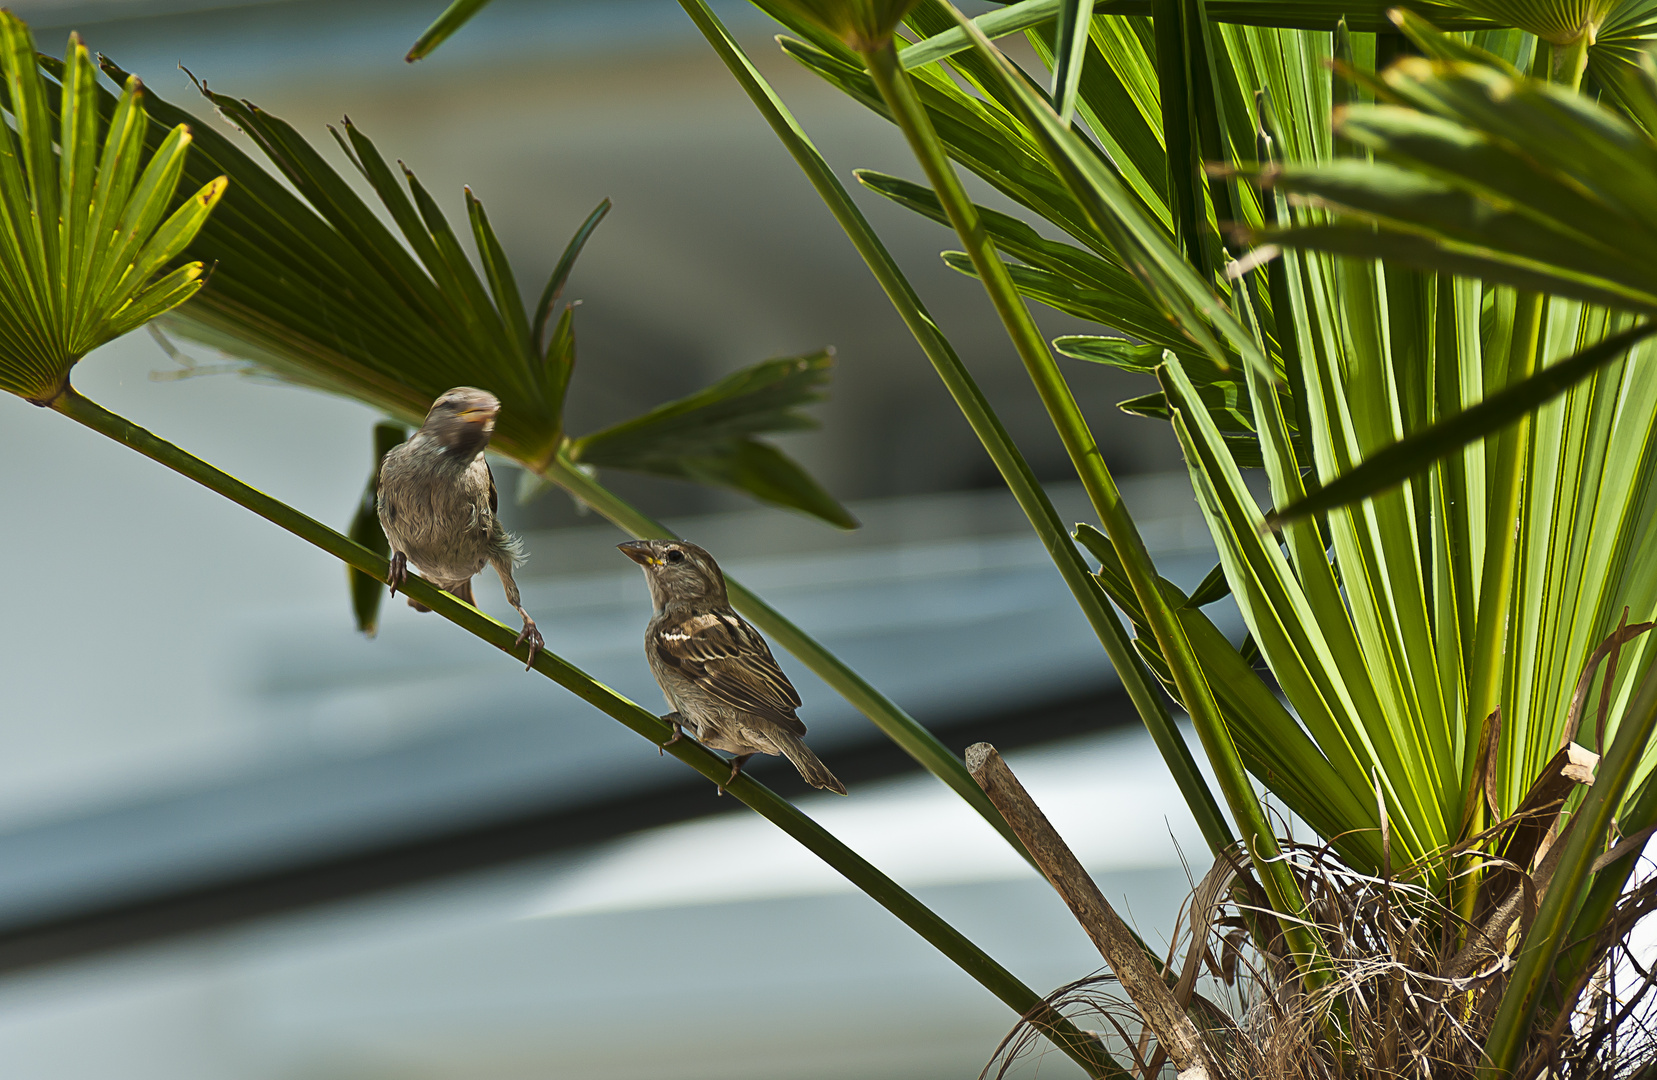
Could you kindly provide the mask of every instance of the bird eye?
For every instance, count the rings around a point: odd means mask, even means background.
[[[677,549],[671,549],[666,556],[667,561],[674,563],[682,562],[685,558],[684,551]]]

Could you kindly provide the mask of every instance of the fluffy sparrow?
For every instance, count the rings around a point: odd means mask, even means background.
[[[802,700],[776,662],[763,637],[729,606],[724,578],[713,558],[697,545],[681,541],[641,540],[619,544],[618,549],[643,567],[654,606],[645,641],[647,660],[672,712],[662,718],[674,725],[673,743],[687,730],[703,745],[736,754],[726,785],[734,781],[744,763],[756,753],[786,756],[810,785],[845,795],[846,789],[801,740],[807,729],[795,714]]]
[[[435,401],[418,433],[386,454],[381,465],[377,501],[378,516],[392,552],[389,580],[393,595],[406,579],[410,562],[432,584],[470,604],[474,603],[471,580],[486,564],[495,567],[507,599],[522,617],[523,627],[516,643],[528,643],[530,665],[543,645],[543,638],[522,605],[512,570],[524,558],[521,542],[504,528],[496,516],[499,495],[484,455],[501,405],[491,393],[467,386],[448,390]],[[421,611],[430,610],[410,598],[409,605]]]

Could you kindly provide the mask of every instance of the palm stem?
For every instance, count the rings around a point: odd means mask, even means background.
[[[1046,494],[983,393],[927,311],[903,273],[807,135],[703,0],[680,0],[686,10],[795,159],[889,297],[1002,476],[1092,627],[1165,761],[1214,855],[1233,844],[1232,832],[1184,740],[1167,711],[1160,692],[1075,547]],[[809,666],[812,659],[796,652]]]
[[[1180,696],[1203,743],[1296,959],[1314,983],[1321,982],[1321,947],[1304,920],[1305,902],[1289,871],[1193,649],[1161,589],[1154,565],[1074,398],[959,179],[892,46],[889,42],[864,54],[868,70],[932,184],[1055,425],[1103,527],[1118,552],[1160,650],[1169,665]]]
[[[1061,1049],[1095,1076],[1126,1076],[1094,1040],[1057,1014],[1040,997],[940,917],[790,803],[742,772],[725,790],[783,830],[910,927],[1016,1012],[1030,1015]],[[246,508],[377,580],[386,581],[388,560],[294,508],[254,488],[67,388],[51,405],[63,415],[142,454]],[[544,648],[534,659],[534,669],[659,747],[673,734],[669,724]],[[402,586],[409,596],[473,635],[516,656],[522,653],[514,630],[415,576]],[[681,739],[665,749],[708,779],[722,784],[730,771],[729,763],[690,739]]]
[[[1593,33],[1586,30],[1575,39],[1564,46],[1554,46],[1552,50],[1555,64],[1552,80],[1561,84],[1573,91],[1580,90],[1581,81],[1586,71],[1589,56],[1588,48],[1592,41]]]

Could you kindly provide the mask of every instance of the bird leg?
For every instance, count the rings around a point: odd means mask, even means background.
[[[391,558],[387,578],[391,595],[395,596],[399,588],[408,579],[407,560],[406,555],[400,551],[396,551]]]
[[[717,795],[723,795],[727,787],[735,781],[743,766],[754,754],[748,753],[732,758],[730,774],[722,784],[717,785]]]
[[[676,711],[665,715],[659,718],[673,726],[673,736],[665,742],[658,745],[659,756],[664,752],[666,748],[684,739],[684,733],[681,714]]]
[[[534,661],[544,646],[544,640],[533,619],[522,606],[520,593],[513,577],[510,557],[502,558],[491,558],[491,562],[501,580],[507,600],[523,619],[523,627],[514,645],[528,644],[529,649],[526,661],[526,671],[532,668]]]

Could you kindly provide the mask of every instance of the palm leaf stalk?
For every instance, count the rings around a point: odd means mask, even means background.
[[[682,739],[665,746],[668,752],[729,792],[806,847],[910,927],[1020,1015],[1033,1015],[1056,1045],[1095,1077],[1126,1077],[1126,1073],[1109,1058],[1096,1039],[1080,1031],[957,930],[791,804],[745,773],[728,783],[729,763],[692,740]],[[52,407],[67,417],[146,456],[264,518],[382,584],[390,571],[387,558],[87,399],[70,388],[53,400]],[[537,653],[530,667],[658,746],[666,745],[674,732],[666,721],[600,683],[545,648]],[[401,586],[411,597],[473,635],[515,656],[526,652],[512,629],[415,576]]]

